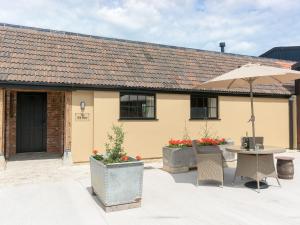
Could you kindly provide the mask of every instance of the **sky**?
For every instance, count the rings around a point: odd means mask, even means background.
[[[157,43],[208,50],[219,51],[219,42],[226,41],[226,52],[258,56],[274,46],[283,46],[300,45],[300,0],[109,0],[0,0],[0,22],[12,24],[45,28],[109,37]]]

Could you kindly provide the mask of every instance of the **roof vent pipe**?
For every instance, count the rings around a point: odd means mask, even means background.
[[[226,47],[225,42],[220,42],[219,45],[220,49],[221,47],[221,52],[224,53],[225,51],[225,45]]]

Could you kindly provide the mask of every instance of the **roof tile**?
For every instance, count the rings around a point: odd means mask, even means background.
[[[84,85],[99,87],[104,86],[109,86],[135,88],[142,88],[195,91],[200,89],[196,85],[250,62],[286,68],[291,67],[294,62],[214,52],[170,46],[105,38],[62,32],[57,32],[35,28],[30,28],[1,25],[0,30],[0,81],[31,83],[61,84]],[[293,92],[293,85],[264,85],[256,86],[254,91],[258,93],[288,95]],[[235,89],[234,92],[247,92],[247,89]],[[223,89],[219,91],[228,91]]]

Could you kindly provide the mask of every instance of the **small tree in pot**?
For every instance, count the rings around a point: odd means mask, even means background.
[[[135,158],[127,156],[127,155],[123,148],[123,144],[125,135],[122,126],[113,126],[112,128],[113,134],[108,134],[109,143],[105,144],[106,150],[106,154],[103,155],[94,150],[93,154],[90,158],[91,177],[91,181],[93,192],[96,194],[103,205],[106,211],[112,211],[137,207],[139,207],[141,203],[142,192],[143,170],[144,167],[140,155]]]

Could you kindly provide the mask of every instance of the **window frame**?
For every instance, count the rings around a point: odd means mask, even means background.
[[[119,120],[157,120],[156,113],[157,106],[156,105],[156,93],[148,92],[144,92],[126,91],[121,91],[123,92],[119,92]],[[139,95],[150,96],[154,97],[154,116],[152,117],[121,117],[121,97],[124,95],[134,95],[138,96]]]
[[[219,96],[215,94],[190,94],[190,120],[220,120],[219,115]],[[195,96],[203,98],[215,98],[216,100],[216,117],[212,117],[208,118],[210,117],[205,118],[195,117],[192,116],[192,96]],[[207,116],[209,114],[208,110],[207,112]]]

